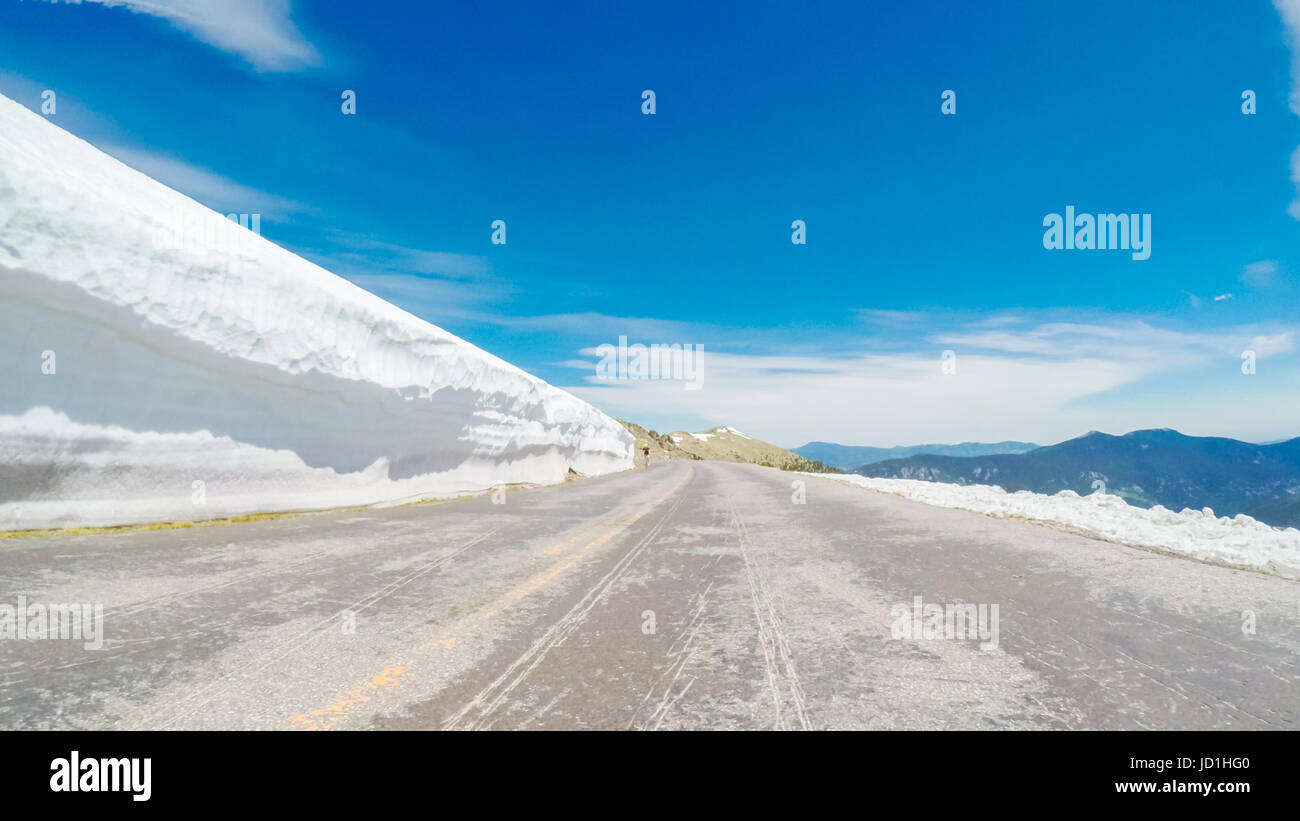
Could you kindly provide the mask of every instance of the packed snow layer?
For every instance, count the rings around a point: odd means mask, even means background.
[[[1295,576],[1300,575],[1300,529],[1277,529],[1243,514],[1232,517],[1215,517],[1211,509],[1174,511],[1158,506],[1148,509],[1129,505],[1118,496],[1099,493],[1081,496],[1069,489],[1050,496],[1026,491],[1009,493],[999,486],[962,485],[914,480],[871,478],[853,475],[806,474],[831,479],[941,507],[958,508],[999,517],[1019,517],[1066,526],[1078,532],[1118,543],[1167,551]]]
[[[632,438],[617,422],[580,400],[345,281],[119,162],[0,95],[0,374],[0,529],[206,518],[243,512],[330,507],[472,492],[500,483],[560,482],[569,470],[594,475],[632,467]]]

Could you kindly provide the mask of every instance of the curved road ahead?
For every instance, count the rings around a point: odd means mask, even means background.
[[[1108,544],[1036,525],[927,506],[831,481],[752,466],[709,462],[672,462],[633,472],[540,488],[442,503],[183,530],[0,541],[0,602],[102,603],[105,641],[98,651],[73,640],[0,640],[0,729],[23,728],[612,728],[881,728],[1297,728],[1300,715],[1300,583]],[[917,625],[899,609],[921,604],[998,606],[997,639],[894,637],[890,628]]]

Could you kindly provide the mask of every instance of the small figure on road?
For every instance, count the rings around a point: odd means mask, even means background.
[[[641,447],[643,458],[643,468],[648,470],[648,466],[650,457],[650,450],[648,444],[642,442]]]

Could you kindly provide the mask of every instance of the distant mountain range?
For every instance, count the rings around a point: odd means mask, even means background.
[[[1007,441],[996,443],[964,443],[952,445],[932,444],[884,448],[864,446],[852,446],[821,442],[811,442],[792,450],[795,454],[846,470],[852,470],[861,466],[892,459],[900,459],[920,454],[928,454],[961,457],[1024,453],[1040,446],[1033,443]]]
[[[1094,492],[1096,482],[1104,483],[1106,490],[1137,506],[1150,507],[1158,504],[1172,510],[1212,508],[1218,516],[1244,513],[1270,525],[1300,527],[1300,437],[1264,446],[1226,438],[1188,436],[1169,429],[1135,431],[1121,436],[1092,432],[1072,440],[1018,454],[963,456],[923,454],[860,465],[852,471],[868,477],[915,479],[962,484],[995,484],[1009,491],[1027,490],[1049,494],[1069,489],[1083,495]]]

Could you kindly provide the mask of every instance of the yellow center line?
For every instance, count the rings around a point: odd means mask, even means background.
[[[593,551],[607,544],[679,491],[693,477],[693,470],[663,495],[620,519],[609,529],[557,562],[463,619],[471,623],[498,615],[549,584],[556,578],[572,568]],[[349,713],[362,707],[380,692],[392,690],[401,682],[405,666],[391,666],[345,694],[326,707],[294,715],[290,722],[290,729],[329,730]],[[423,652],[426,648],[439,646],[450,651],[458,639],[443,632],[441,638],[419,644],[415,652]],[[561,543],[547,550],[547,555],[559,555],[568,551],[567,544]]]
[[[371,700],[371,694],[384,690],[388,690],[396,686],[405,670],[403,666],[393,666],[385,669],[329,706],[294,716],[292,720],[293,729],[314,730],[327,730],[334,726],[351,709]]]

